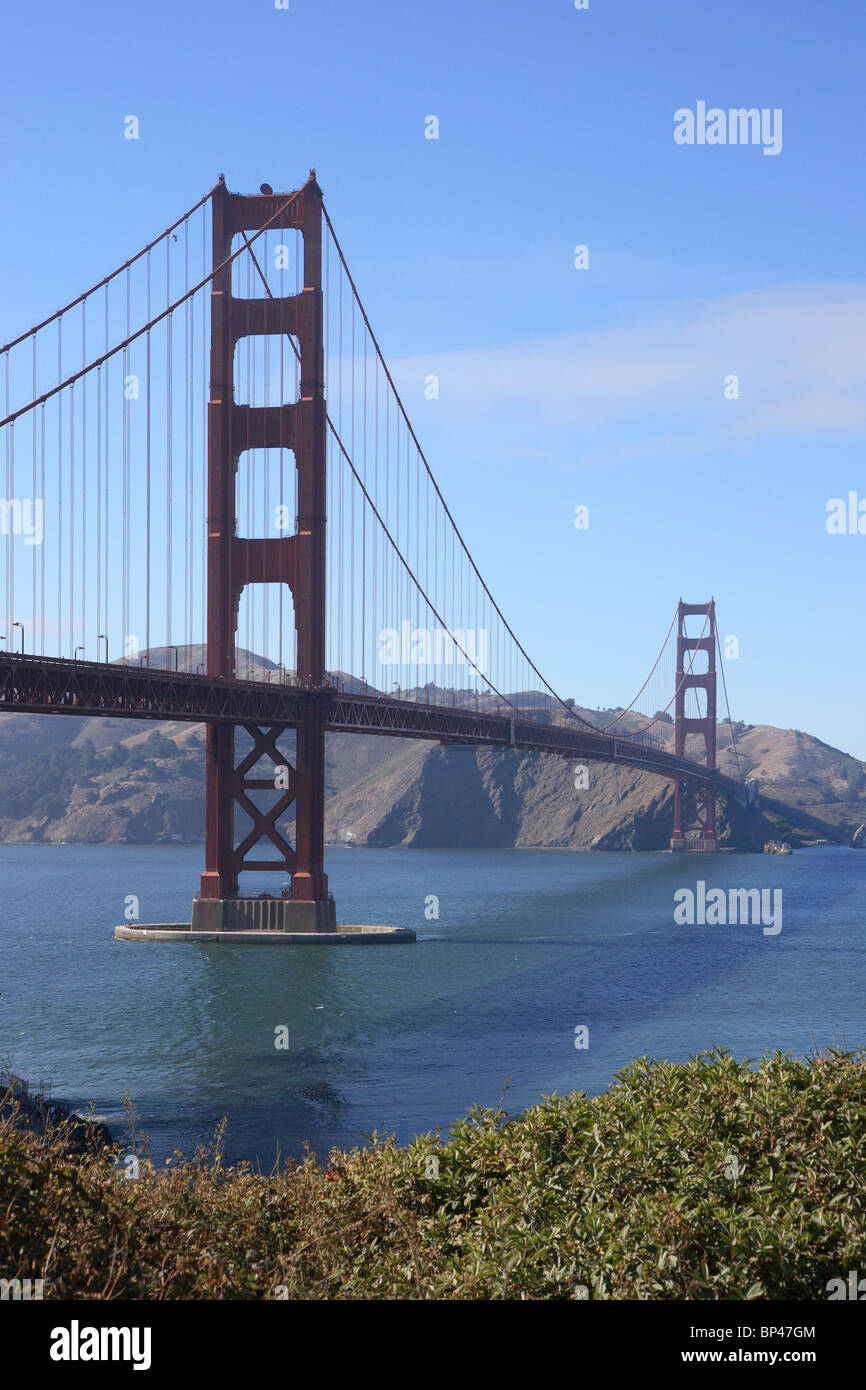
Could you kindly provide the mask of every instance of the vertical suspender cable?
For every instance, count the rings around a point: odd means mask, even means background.
[[[357,664],[355,652],[355,609],[357,600],[355,581],[355,504],[356,488],[350,485],[350,584],[349,588],[350,604],[350,635],[349,648],[350,656],[349,675],[355,678],[357,671]],[[351,373],[351,424],[352,458],[356,458],[355,435],[356,402],[355,397],[355,301],[353,296],[351,302],[351,344],[352,350]]]
[[[105,635],[110,637],[109,629],[111,582],[109,566],[108,541],[110,526],[110,480],[112,451],[110,429],[111,414],[110,409],[110,379],[112,363],[111,359],[106,359],[104,366],[103,390],[105,418],[103,466],[103,535],[100,539],[103,555],[102,571],[103,575],[103,615],[100,625]],[[108,352],[110,303],[109,287],[106,283],[104,299],[104,327],[105,351]],[[108,644],[106,644],[106,661],[108,658]]]
[[[63,554],[63,526],[58,524],[57,571],[57,646],[58,656],[64,651],[62,611]],[[57,427],[57,468],[58,490],[58,517],[63,518],[63,478],[62,445],[63,426],[62,421],[62,391],[58,394]],[[58,380],[62,380],[62,316],[57,319],[58,340],[57,349],[58,371]]]
[[[208,461],[208,359],[207,334],[209,297],[203,290],[201,300],[202,307],[201,324],[201,367],[200,376],[202,384],[201,401],[201,488],[203,523],[201,535],[201,612],[206,612],[207,591],[208,481],[207,473]],[[207,225],[206,210],[202,207],[201,240],[202,281],[205,277],[207,264]],[[201,633],[206,654],[207,629],[205,624]]]
[[[271,450],[264,450],[264,462],[262,500],[262,525],[260,535],[267,537],[270,489]],[[270,583],[264,589],[263,635],[262,656],[270,660],[269,631]],[[264,355],[263,370],[264,376],[263,397],[265,408],[270,407],[270,336],[264,338]],[[264,238],[264,263],[270,270],[270,262],[268,252],[268,231]],[[283,400],[281,384],[280,404]]]
[[[193,300],[188,299],[183,307],[183,438],[185,442],[185,458],[183,462],[183,599],[183,643],[186,649],[186,660],[190,655],[189,648],[192,637],[190,630],[190,613],[192,609],[192,568],[193,552],[190,531],[192,524],[192,508],[193,412],[189,392],[190,375],[192,371],[192,329]],[[189,294],[189,220],[183,224],[183,293]]]
[[[362,583],[361,616],[362,627],[361,640],[361,675],[362,687],[366,692],[367,684],[366,674],[367,668],[366,637],[366,554],[366,519],[367,509],[365,505],[361,510],[362,524],[362,554],[361,571]],[[368,438],[367,415],[367,349],[368,339],[365,329],[364,334],[363,383],[363,474],[365,488],[367,485],[367,456]]]
[[[131,488],[132,466],[131,457],[132,443],[130,394],[132,385],[130,380],[131,348],[126,348],[124,355],[125,365],[124,369],[123,452],[124,461],[123,480],[123,528],[124,550],[123,566],[124,580],[124,596],[122,646],[124,655],[132,650],[129,644],[131,624],[132,570],[131,539]],[[126,328],[127,338],[131,333],[131,274],[128,266],[126,273]]]
[[[43,544],[38,548],[40,552],[40,653],[45,654],[46,596],[46,545],[43,537]],[[40,495],[43,500],[43,511],[46,488],[46,475],[45,402],[40,406]]]
[[[69,428],[70,468],[69,532],[70,536],[69,547],[69,585],[68,602],[70,655],[74,657],[76,645],[75,641],[74,604],[75,549],[76,483],[75,458],[75,387],[74,382],[69,390]]]
[[[103,461],[102,400],[102,365],[97,368],[96,379],[97,451],[96,478],[96,624],[97,636],[101,631],[103,573],[102,568],[102,545],[101,541],[103,524],[102,511]],[[96,659],[101,659],[98,639]]]
[[[166,525],[167,529],[166,586],[166,662],[167,668],[171,663],[173,562],[173,535],[172,531],[173,509],[173,473],[172,440],[173,408],[172,393],[173,349],[173,314],[169,313],[166,319]],[[166,302],[171,304],[170,279],[170,241],[166,239]]]
[[[377,665],[379,654],[379,628],[377,620],[378,608],[378,552],[380,541],[384,541],[384,537],[380,538],[377,527],[373,536],[372,573],[373,612],[372,635],[375,655],[371,660],[371,669],[376,672],[376,681],[377,687],[380,676]],[[378,506],[379,501],[378,484],[379,436],[379,375],[378,356],[374,360],[375,381],[374,386],[374,443],[373,448],[374,494]]]
[[[81,416],[82,455],[81,460],[82,494],[81,581],[81,641],[85,648],[86,657],[87,627],[87,405],[87,395],[88,381],[85,377],[82,381]],[[82,365],[86,365],[86,299],[82,303]]]
[[[8,648],[12,650],[14,633],[11,625],[13,620],[14,606],[13,588],[14,576],[12,561],[11,533],[6,548],[6,597],[7,605],[4,626],[6,627]],[[14,495],[11,459],[12,433],[11,428],[6,437],[6,497],[10,506]],[[4,355],[5,401],[5,415],[10,413],[10,355],[8,349]]]
[[[145,566],[146,574],[145,597],[145,647],[148,654],[148,665],[151,665],[151,568],[152,520],[151,516],[152,498],[152,443],[151,398],[152,391],[151,330],[147,330],[145,341],[146,396],[145,441]],[[151,298],[152,292],[150,251],[146,258],[146,306],[147,322],[151,320]]]
[[[37,480],[37,416],[34,410],[32,418],[32,495],[34,514],[38,505],[44,508],[44,494],[39,494]],[[33,546],[32,565],[31,600],[34,628],[36,628],[38,608],[38,591],[37,576],[38,568],[37,551],[44,549],[44,533],[42,546]],[[37,395],[37,370],[36,335],[34,332],[32,343],[32,380],[33,400]],[[33,648],[34,652],[43,650],[43,639],[41,634],[38,646],[34,635]]]
[[[338,525],[338,539],[339,573],[337,614],[338,630],[338,670],[344,672],[343,655],[343,558],[344,554],[343,535],[343,467],[341,463],[339,478]],[[339,311],[338,318],[338,429],[342,438],[343,384],[343,275],[341,270],[339,279],[338,296]]]

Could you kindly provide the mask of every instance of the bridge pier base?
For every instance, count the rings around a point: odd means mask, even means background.
[[[246,928],[239,930],[225,929],[215,931],[191,928],[185,923],[140,924],[136,923],[125,923],[114,928],[115,939],[126,941],[240,945],[302,946],[325,945],[381,945],[414,942],[417,936],[414,929],[387,925],[342,925],[334,931],[265,930]]]
[[[305,901],[284,897],[262,897],[212,898],[197,897],[192,901],[191,930],[212,932],[233,931],[278,931],[296,933],[321,932],[335,932],[337,927],[335,902],[332,896],[320,901]]]

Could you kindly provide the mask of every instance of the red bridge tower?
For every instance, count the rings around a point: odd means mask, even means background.
[[[703,735],[707,768],[716,771],[716,632],[714,599],[707,604],[687,604],[680,600],[678,605],[677,628],[677,660],[675,714],[675,752],[678,757],[685,757],[686,735],[693,733]],[[695,849],[716,850],[716,808],[715,779],[707,783],[695,784],[696,820],[684,835],[683,826],[683,782],[675,781],[673,834],[671,840],[671,850]],[[706,711],[703,717],[687,718],[685,714],[686,692],[691,689],[706,691]],[[707,617],[702,636],[690,639],[686,634],[685,618],[694,615]],[[692,670],[697,652],[707,652],[707,670],[699,674]]]
[[[193,908],[192,929],[266,928],[295,931],[335,931],[337,919],[324,868],[325,651],[326,407],[324,390],[321,191],[313,174],[296,194],[237,195],[228,191],[222,178],[212,196],[213,260],[208,438],[208,513],[207,676],[232,679],[235,675],[235,644],[240,596],[248,583],[286,583],[293,595],[297,643],[296,681],[306,693],[293,768],[276,743],[289,725],[243,726],[254,742],[252,751],[236,764],[233,723],[212,721],[207,728],[205,869]],[[239,458],[246,449],[290,448],[297,468],[298,514],[295,533],[271,538],[240,538],[236,533],[236,482]],[[293,296],[246,299],[232,297],[232,238],[265,227],[300,231],[303,239],[303,290]],[[234,389],[235,346],[242,337],[285,334],[297,339],[300,353],[300,400],[264,407],[236,404]],[[243,871],[291,874],[291,898],[241,897],[238,876]],[[295,847],[291,846],[276,825],[294,801],[296,813]],[[234,817],[239,806],[252,824],[238,844]],[[248,796],[249,791],[274,793],[270,807],[262,811]],[[278,857],[263,857],[257,846],[275,847]]]

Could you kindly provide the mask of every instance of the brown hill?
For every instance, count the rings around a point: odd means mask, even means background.
[[[374,846],[461,847],[543,847],[651,850],[667,848],[672,825],[672,786],[662,778],[606,764],[587,764],[587,786],[576,785],[574,763],[543,755],[433,744],[416,740],[335,734],[328,737],[326,833],[329,841]],[[0,840],[81,843],[199,842],[203,837],[204,730],[195,725],[7,714],[0,718]],[[760,779],[763,813],[747,815],[738,803],[719,802],[721,842],[751,849],[780,834],[797,842],[821,838],[847,843],[866,818],[866,770],[857,760],[802,732],[739,724],[735,728],[740,770]],[[736,773],[728,729],[720,729],[720,768]],[[597,725],[609,721],[613,712],[579,711]],[[640,727],[640,716],[628,716],[628,723]]]

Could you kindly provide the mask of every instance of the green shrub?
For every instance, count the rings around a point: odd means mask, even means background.
[[[142,1160],[138,1179],[125,1180],[109,1154],[61,1157],[7,1124],[0,1129],[0,1265],[9,1277],[45,1277],[52,1297],[177,1298],[364,1298],[566,1299],[581,1296],[622,1299],[825,1299],[827,1281],[866,1268],[866,1054],[831,1050],[802,1061],[774,1053],[753,1067],[719,1050],[680,1064],[635,1061],[601,1097],[551,1097],[517,1117],[479,1108],[453,1127],[448,1140],[426,1134],[404,1148],[374,1135],[368,1147],[332,1153],[326,1165],[311,1155],[269,1177],[222,1163],[219,1146],[158,1170]]]

